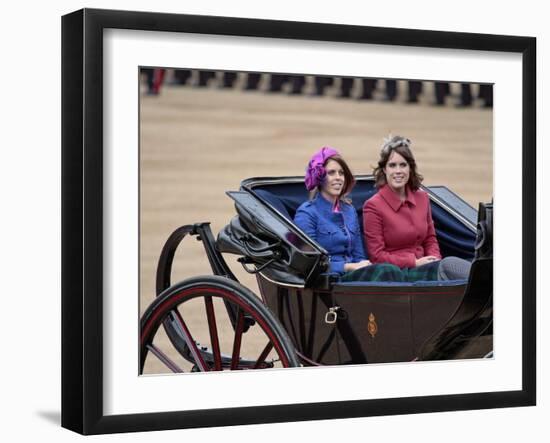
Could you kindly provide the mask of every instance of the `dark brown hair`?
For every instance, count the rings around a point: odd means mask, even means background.
[[[410,148],[411,142],[409,139],[401,136],[392,136],[387,140],[386,140],[380,152],[380,155],[377,166],[373,172],[375,179],[375,186],[379,188],[387,184],[386,176],[384,170],[388,162],[392,152],[396,152],[402,156],[407,162],[410,168],[409,180],[407,184],[414,192],[420,187],[423,177],[417,170],[417,165],[411,150]]]
[[[342,167],[344,174],[344,186],[340,194],[339,199],[347,203],[351,203],[351,200],[347,196],[352,190],[355,184],[355,179],[351,170],[345,161],[341,156],[332,156],[327,158],[322,167],[326,167],[326,165],[330,160],[334,160],[336,162]],[[311,191],[309,196],[311,200],[319,191],[322,185],[318,185],[315,189]]]

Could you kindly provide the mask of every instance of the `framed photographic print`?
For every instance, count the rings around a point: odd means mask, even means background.
[[[535,38],[231,18],[85,9],[62,17],[63,199],[62,426],[84,434],[92,434],[535,405],[535,194]]]

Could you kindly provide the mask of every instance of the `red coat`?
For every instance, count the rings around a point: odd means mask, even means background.
[[[418,190],[413,192],[408,187],[406,200],[402,202],[399,196],[386,185],[381,188],[378,193],[364,203],[363,210],[363,221],[365,245],[368,251],[369,260],[374,263],[391,263],[403,268],[415,268],[416,259],[430,255],[441,258],[431,213],[431,209],[428,195],[424,191]]]

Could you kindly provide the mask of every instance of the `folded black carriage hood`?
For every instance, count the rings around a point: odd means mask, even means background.
[[[316,279],[319,274],[328,271],[328,256],[327,252],[311,241],[293,225],[280,216],[250,193],[246,191],[231,191],[226,194],[234,200],[237,214],[225,228],[218,233],[217,247],[220,252],[241,255],[245,264],[251,264],[266,277],[279,283],[301,286],[307,285]]]

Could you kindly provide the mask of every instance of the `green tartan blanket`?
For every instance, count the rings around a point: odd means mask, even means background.
[[[353,271],[345,273],[341,278],[342,282],[357,281],[380,281],[403,282],[430,281],[434,281],[438,280],[438,273],[439,261],[435,261],[419,267],[401,269],[394,265],[385,263],[372,265]]]

